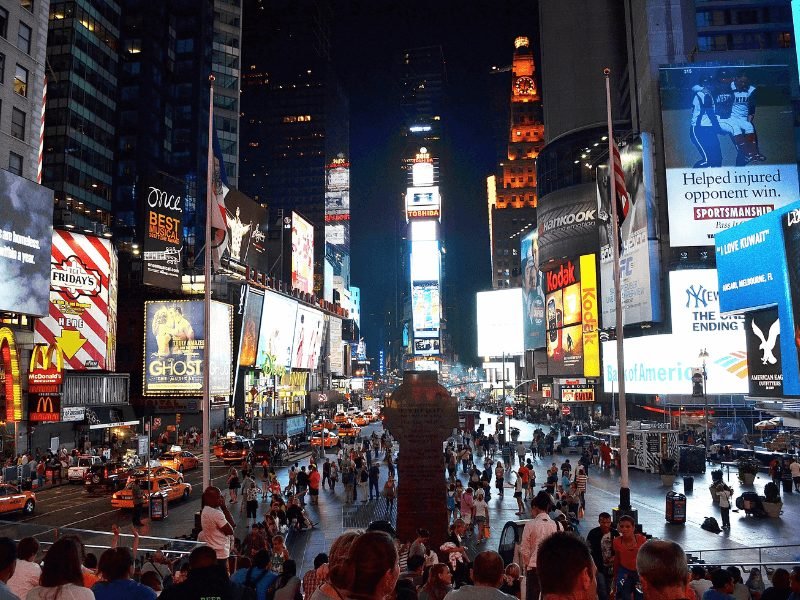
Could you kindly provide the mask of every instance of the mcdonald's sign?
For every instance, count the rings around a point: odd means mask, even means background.
[[[59,392],[59,386],[63,383],[64,355],[58,344],[36,344],[32,351],[28,379],[28,391],[32,394],[51,394]]]
[[[57,394],[29,394],[28,398],[29,416],[28,418],[29,422],[37,422],[60,421],[60,396]]]
[[[4,380],[6,403],[6,422],[13,422],[22,420],[22,394],[21,389],[19,363],[14,332],[9,327],[2,327],[0,331],[0,356],[2,360],[5,375]]]

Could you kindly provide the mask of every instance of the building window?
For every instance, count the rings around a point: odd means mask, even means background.
[[[33,13],[34,4],[34,0],[20,0],[20,3],[21,7],[27,10],[32,13]]]
[[[0,7],[0,37],[7,38],[7,34],[8,20],[9,12],[4,8]]]
[[[14,137],[24,141],[25,139],[25,132],[26,114],[22,111],[15,107],[12,110],[12,114],[11,135]]]
[[[13,152],[10,152],[9,155],[8,170],[16,175],[23,176],[22,167],[22,163],[23,157]]]
[[[17,47],[21,50],[23,50],[26,54],[30,54],[31,46],[31,41],[32,29],[27,25],[21,22],[20,21],[18,33]]]
[[[1,53],[0,54],[0,84],[4,84],[5,62],[5,55]]]
[[[16,67],[14,82],[14,92],[24,97],[27,97],[28,87],[28,77],[29,73],[27,69],[17,64]]]

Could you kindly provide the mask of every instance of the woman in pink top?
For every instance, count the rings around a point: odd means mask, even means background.
[[[460,509],[461,517],[467,526],[470,536],[473,532],[474,510],[474,502],[473,489],[469,486],[463,494],[461,500]]]

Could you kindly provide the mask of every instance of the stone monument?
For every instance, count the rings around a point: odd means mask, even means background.
[[[414,541],[418,527],[430,530],[432,547],[437,548],[444,542],[448,532],[448,514],[446,506],[446,485],[443,454],[443,443],[458,425],[457,402],[438,381],[437,373],[432,371],[405,371],[402,385],[397,387],[387,401],[384,409],[385,425],[400,445],[400,457],[398,461],[397,530],[399,539],[403,542]]]

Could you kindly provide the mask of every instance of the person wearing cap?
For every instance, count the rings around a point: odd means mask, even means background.
[[[546,491],[540,491],[533,499],[531,507],[532,519],[527,522],[522,533],[521,550],[523,562],[526,568],[526,600],[538,600],[540,591],[537,570],[537,553],[542,542],[558,530],[558,526],[550,517],[548,513],[551,505],[551,497]]]

